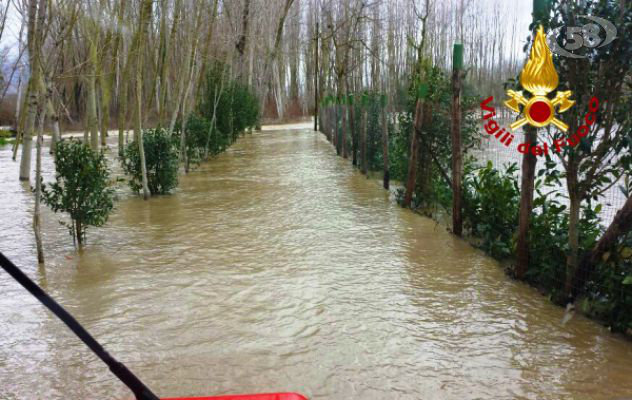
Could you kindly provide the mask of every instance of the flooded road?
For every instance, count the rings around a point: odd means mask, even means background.
[[[632,343],[613,335],[604,328],[578,315],[563,327],[563,310],[552,305],[533,289],[507,279],[496,262],[452,236],[434,222],[399,208],[378,181],[368,180],[338,157],[322,135],[305,130],[263,132],[239,139],[232,148],[182,179],[177,193],[145,202],[121,188],[116,210],[105,227],[88,230],[88,246],[77,254],[66,229],[57,222],[60,218],[46,209],[43,216],[46,267],[37,267],[31,223],[32,201],[26,187],[17,181],[18,166],[10,161],[10,146],[0,149],[0,248],[63,305],[114,355],[124,362],[160,396],[195,396],[246,392],[299,391],[314,399],[603,399],[632,396]],[[62,324],[1,271],[0,280],[0,399],[121,399],[131,395]],[[47,154],[43,164],[50,170],[53,164]]]

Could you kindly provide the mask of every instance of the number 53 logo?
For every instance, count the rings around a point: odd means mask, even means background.
[[[566,43],[563,47],[558,44],[556,39],[559,34],[560,28],[551,31],[548,35],[547,41],[552,52],[559,55],[571,58],[585,58],[588,56],[575,54],[569,52],[584,47],[591,49],[605,46],[610,43],[616,38],[617,30],[615,26],[607,20],[596,16],[581,15],[580,17],[590,20],[597,23],[588,23],[581,27],[566,27]],[[606,35],[604,40],[600,35],[602,27]]]

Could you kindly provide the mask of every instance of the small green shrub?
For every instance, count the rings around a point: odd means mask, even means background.
[[[410,145],[410,135],[413,124],[413,116],[412,112],[402,112],[397,114],[398,124],[399,130],[390,130],[389,141],[389,155],[391,179],[404,182],[405,181],[408,169],[408,156]]]
[[[84,242],[87,226],[102,226],[106,221],[113,208],[113,191],[109,186],[109,172],[104,154],[95,152],[88,146],[76,140],[61,140],[57,145],[55,155],[55,165],[56,177],[54,183],[42,186],[43,202],[51,207],[54,212],[61,212],[68,213],[73,223],[68,226],[70,232],[80,245]]]
[[[15,134],[11,131],[3,129],[0,129],[0,146],[3,146],[8,144],[12,144],[16,141],[13,139],[14,135]]]
[[[558,193],[554,192],[543,194],[538,190],[538,195],[534,200],[534,210],[532,215],[529,233],[529,244],[530,264],[525,276],[525,279],[537,287],[554,296],[561,288],[565,278],[566,259],[568,238],[568,221],[567,206],[559,202]]]
[[[186,127],[187,131],[186,139],[187,157],[190,164],[199,164],[204,157],[207,145],[210,147],[213,134],[210,129],[210,122],[203,117],[192,113],[188,118]],[[182,123],[178,121],[172,134],[172,141],[175,147],[179,152],[181,144]]]
[[[174,145],[172,139],[163,128],[143,130],[143,139],[147,173],[148,187],[151,195],[167,194],[177,186],[178,180],[178,169],[179,163],[177,150]],[[139,150],[137,141],[133,141],[126,146],[122,160],[122,166],[124,170],[130,177],[129,183],[132,190],[139,193],[142,189],[142,179]]]
[[[234,80],[231,90],[233,114],[233,132],[238,133],[242,132],[248,128],[253,127],[257,122],[259,114],[259,102],[257,98],[254,94],[251,88]]]
[[[0,129],[0,139],[9,139],[13,137],[15,137],[15,133],[9,130],[4,129]]]
[[[531,218],[529,236],[530,263],[525,278],[532,284],[550,295],[552,299],[559,299],[563,294],[563,286],[565,279],[568,250],[568,225],[569,221],[567,207],[558,200],[564,197],[557,189],[543,195],[539,187],[541,182],[536,182],[536,189],[537,195],[534,201],[534,209]],[[601,209],[601,205],[597,205],[594,209],[588,204],[582,208],[579,224],[579,245],[580,257],[593,247],[602,232],[598,215]]]
[[[206,73],[206,80],[203,94],[197,108],[198,114],[210,123],[213,119],[214,109],[215,113],[217,131],[213,138],[217,143],[214,147],[225,148],[235,140],[237,134],[256,124],[259,118],[259,103],[253,89],[235,80],[228,80],[225,73],[225,66],[220,63],[215,63]]]
[[[512,242],[514,233],[518,225],[518,214],[520,194],[518,184],[518,179],[516,175],[517,168],[516,164],[509,165],[504,172],[495,169],[490,161],[486,166],[474,171],[466,171],[463,186],[463,212],[464,226],[470,230],[471,234],[482,239],[481,248],[494,257],[502,259],[511,256],[513,252]]]
[[[206,72],[206,80],[202,95],[195,111],[189,115],[186,121],[186,154],[189,164],[198,164],[209,155],[216,155],[225,150],[236,140],[238,134],[255,125],[259,117],[259,103],[251,88],[236,81],[227,78],[223,64],[215,63]],[[179,152],[181,145],[182,121],[178,121],[172,135],[172,143]]]

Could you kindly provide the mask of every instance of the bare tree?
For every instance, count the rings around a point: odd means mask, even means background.
[[[142,179],[143,197],[146,201],[150,195],[148,187],[146,163],[143,139],[142,122],[142,108],[143,82],[142,78],[143,54],[145,39],[147,35],[147,29],[150,21],[152,6],[152,0],[142,0],[138,27],[136,49],[138,53],[136,64],[136,72],[135,76],[136,86],[136,107],[135,130],[135,140],[139,148]]]

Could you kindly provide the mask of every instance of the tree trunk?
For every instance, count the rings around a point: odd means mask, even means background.
[[[529,265],[529,230],[533,204],[535,173],[537,158],[529,151],[524,154],[522,161],[521,194],[519,213],[519,221],[516,256],[516,278],[523,279]],[[532,127],[525,127],[525,142],[532,146],[536,144],[537,138],[537,129]]]
[[[366,175],[368,171],[367,142],[367,112],[365,104],[362,104],[361,109],[361,118],[360,141],[360,152],[361,168],[361,172]]]
[[[147,173],[144,146],[142,128],[142,72],[144,43],[147,26],[149,22],[152,5],[152,0],[142,0],[140,17],[138,45],[138,57],[136,61],[136,119],[135,134],[139,150],[139,155],[141,166],[142,179],[143,197],[146,201],[149,197],[150,193],[148,188]]]
[[[566,273],[566,277],[564,289],[564,293],[567,297],[571,296],[573,289],[573,285],[578,264],[579,238],[579,224],[581,208],[581,198],[577,195],[577,191],[576,187],[572,188],[569,187],[569,201],[570,199],[569,212],[568,241],[569,249],[569,253],[567,257]],[[569,186],[571,185],[571,180],[569,180]]]
[[[125,68],[121,82],[121,90],[119,94],[119,100],[118,107],[119,105],[118,116],[118,149],[119,157],[123,157],[125,145],[125,130],[127,123],[126,117],[127,105],[127,81],[130,75],[126,72]]]
[[[167,19],[169,1],[165,0],[156,0],[156,6],[160,13],[160,18],[158,24],[156,43],[156,66],[153,77],[151,99],[156,101],[156,112],[159,118],[158,125],[162,126],[162,121],[160,118],[162,115],[162,108],[161,95],[166,89],[166,79],[163,79],[163,71],[166,70],[165,65],[167,61],[167,32],[168,28]]]
[[[83,244],[84,240],[82,229],[82,225],[80,220],[76,220],[75,223],[76,236],[78,245],[80,248]]]
[[[117,123],[118,127],[118,155],[122,158],[124,154],[125,140],[125,129],[127,126],[127,120],[126,118],[128,97],[128,81],[130,77],[132,51],[128,51],[127,57],[125,57],[125,62],[122,69],[122,75],[120,72],[120,60],[116,57],[117,67],[117,74],[119,74],[120,80],[120,87],[118,87],[117,105],[118,109],[118,119]],[[121,2],[118,12],[117,21],[117,31],[121,29],[125,10],[124,8],[125,2]],[[114,49],[115,54],[119,53],[124,56],[123,49],[119,49],[119,46],[122,41],[120,32],[117,32]]]
[[[40,107],[40,121],[38,131],[36,146],[36,171],[35,194],[33,221],[33,226],[36,244],[38,263],[43,264],[45,260],[42,242],[41,229],[41,215],[40,211],[41,197],[41,184],[42,164],[41,159],[43,140],[43,133],[45,117],[44,111],[42,107]]]
[[[341,106],[342,118],[342,122],[341,120],[342,126],[341,135],[339,143],[340,150],[338,154],[342,153],[343,159],[348,157],[346,149],[346,141],[348,133],[348,117],[347,113],[348,105],[343,103]]]
[[[349,118],[351,134],[352,144],[352,165],[357,166],[358,164],[358,128],[356,125],[355,109],[355,105],[351,105],[349,112]]]
[[[32,138],[35,127],[39,93],[39,86],[35,81],[39,78],[36,76],[32,76],[40,73],[32,71],[32,75],[30,78],[32,85],[31,90],[29,90],[28,112],[23,137],[22,156],[20,162],[20,168],[19,179],[22,181],[29,181],[30,177],[32,149]],[[35,66],[35,70],[40,69]]]
[[[27,107],[27,103],[30,90],[32,90],[30,80],[30,78],[25,89],[23,86],[18,95],[18,100],[16,104],[16,125],[17,133],[14,145],[13,144],[12,160],[16,161],[19,144],[23,141],[25,120],[25,111]]]
[[[332,142],[335,148],[338,155],[340,155],[340,150],[338,146],[339,130],[339,123],[338,125],[339,117],[339,104],[335,104],[334,107],[334,130],[332,140],[333,138]]]
[[[604,254],[614,248],[620,237],[629,233],[632,229],[632,195],[627,200],[622,208],[618,211],[613,220],[593,249],[584,256],[575,275],[575,280],[574,287],[576,291],[582,290],[585,284],[590,277],[592,270],[601,260]]]
[[[389,190],[390,186],[389,153],[388,147],[389,141],[388,123],[387,118],[387,113],[386,106],[383,106],[381,115],[382,135],[383,166],[383,185],[384,189]]]
[[[432,166],[433,162],[431,145],[432,141],[432,137],[428,135],[424,136],[423,135],[424,130],[428,131],[432,125],[433,111],[433,104],[429,101],[425,101],[423,109],[423,116],[419,132],[418,139],[420,143],[419,147],[420,155],[419,153],[418,179],[417,177],[418,192],[420,196],[420,200],[428,201],[432,192],[431,182],[432,176]]]
[[[189,34],[192,38],[187,41],[187,53],[186,69],[179,75],[178,84],[178,89],[177,108],[174,110],[169,128],[170,135],[173,131],[178,113],[181,106],[182,110],[182,124],[184,125],[186,117],[186,105],[195,74],[194,73],[195,58],[197,53],[197,48],[199,41],[199,37],[197,34],[200,24],[202,13],[197,6],[194,9],[195,20],[193,27],[193,31]],[[184,132],[181,133],[184,137]]]
[[[54,154],[57,144],[61,139],[61,130],[59,120],[59,116],[56,111],[53,105],[51,100],[49,98],[47,107],[48,109],[48,113],[52,122],[53,128],[53,134],[51,140],[50,150],[50,154]]]
[[[123,22],[123,18],[125,9],[124,8],[125,2],[120,2],[117,14],[116,32],[114,38],[112,59],[115,64],[113,68],[114,70],[108,80],[110,88],[115,87],[115,95],[117,99],[118,113],[118,127],[119,131],[118,138],[118,151],[119,157],[123,157],[124,145],[123,125],[124,121],[121,117],[125,115],[123,113],[120,109],[121,104],[120,101],[121,97],[126,97],[127,95],[126,91],[120,91],[119,82],[121,86],[127,87],[125,82],[121,82],[119,81],[120,75],[120,59],[119,54],[123,54],[122,48],[120,50],[121,36],[120,28]]]
[[[185,174],[189,172],[189,159],[186,151],[187,143],[186,137],[187,113],[188,100],[193,82],[195,77],[195,59],[197,52],[197,47],[198,41],[196,37],[192,48],[188,65],[188,80],[184,94],[182,106],[182,121],[181,144],[181,158],[184,163]],[[199,26],[199,17],[203,14],[198,10],[198,17],[196,20],[196,26]]]
[[[148,185],[146,163],[142,127],[142,78],[141,69],[137,66],[136,81],[136,108],[135,131],[135,139],[139,147],[139,155],[141,167],[143,194],[143,199],[147,200],[150,196]]]
[[[315,37],[314,52],[315,56],[314,79],[314,131],[318,131],[319,104],[318,76],[319,74],[319,56],[318,52],[319,44],[319,24],[320,23],[316,22],[315,31]]]
[[[405,207],[409,207],[411,203],[416,183],[419,146],[419,138],[420,130],[423,118],[423,112],[424,102],[420,99],[418,99],[416,104],[415,115],[412,132],[411,133],[411,140],[407,178],[406,189],[402,206]]]
[[[90,145],[93,150],[98,150],[99,146],[97,107],[96,96],[97,98],[96,89],[97,61],[96,38],[94,37],[89,38],[89,59],[90,71],[87,80],[87,94],[88,98],[87,111],[87,118],[88,128],[90,132]]]
[[[84,122],[83,142],[84,143],[89,144],[90,142],[90,131],[89,126],[87,118]]]
[[[239,37],[235,47],[237,51],[238,59],[237,65],[238,67],[238,79],[241,81],[243,78],[243,70],[246,65],[244,61],[244,55],[247,44],[247,40],[249,33],[249,20],[250,6],[251,0],[245,0],[244,4],[244,8],[242,14],[242,26],[241,33]]]
[[[275,95],[275,99],[277,111],[277,115],[279,120],[283,120],[285,113],[285,106],[283,100],[283,88],[281,84],[281,71],[279,67],[279,62],[278,61],[273,63],[273,67],[274,81],[276,85]]]
[[[100,67],[99,74],[98,83],[100,88],[101,98],[100,106],[101,110],[100,121],[100,132],[101,146],[105,147],[107,144],[106,140],[108,135],[108,131],[110,119],[110,91],[109,80],[105,75],[103,68]]]
[[[54,154],[57,142],[61,139],[61,131],[59,121],[59,116],[53,104],[52,99],[52,86],[49,79],[47,80],[46,89],[46,93],[44,101],[46,105],[46,114],[49,116],[53,126],[53,134],[51,140],[50,150],[50,154]]]
[[[207,135],[206,140],[204,155],[204,161],[208,160],[209,154],[209,150],[211,138],[211,136],[215,131],[216,118],[217,108],[220,96],[219,96],[215,92],[213,111],[212,117],[211,121],[209,125],[209,130]]]
[[[177,75],[179,75],[177,83],[176,101],[175,106],[173,110],[169,125],[169,130],[168,132],[170,136],[173,133],[177,119],[182,103],[184,95],[184,80],[186,74],[181,72]]]
[[[59,122],[59,117],[52,102],[53,88],[50,79],[46,79],[46,83],[44,80],[44,74],[40,74],[40,80],[39,84],[44,92],[41,101],[45,108],[44,110],[45,114],[49,116],[53,126],[53,133],[51,139],[50,154],[54,154],[55,149],[57,142],[61,139],[61,134]]]
[[[162,65],[160,81],[162,86],[161,90],[160,109],[159,119],[162,126],[166,123],[167,108],[168,92],[167,88],[168,82],[169,62],[165,59]],[[175,0],[173,20],[169,37],[164,45],[164,57],[167,58],[167,53],[172,46],[174,46],[179,22],[181,18],[181,14],[182,0]]]
[[[213,33],[215,21],[217,17],[219,0],[213,0],[213,4],[210,18],[210,22],[208,24],[208,31],[204,43],[205,44],[204,51],[202,55],[202,62],[198,79],[196,87],[196,91],[195,98],[198,98],[198,93],[203,90],[204,86],[204,80],[206,77],[206,72],[208,63],[210,48],[211,43],[213,43]]]
[[[210,124],[205,147],[204,159],[208,161],[210,141],[212,133],[216,133],[217,129],[216,127],[217,115],[217,110],[224,88],[225,78],[224,80],[225,74],[228,70],[228,65],[223,67],[221,76],[219,90],[216,86],[214,91],[213,106],[213,112],[211,122]]]
[[[460,69],[455,68],[453,72],[452,81],[452,114],[451,127],[452,149],[452,185],[453,192],[452,223],[453,233],[458,236],[462,236],[462,207],[461,203],[462,165],[461,138],[461,74]]]
[[[184,165],[184,169],[185,173],[189,173],[189,161],[187,153],[187,136],[186,132],[187,126],[186,110],[186,106],[187,105],[183,104],[183,117],[180,142],[180,158]]]
[[[36,22],[43,23],[45,10],[45,5],[39,9],[42,20],[38,21],[38,13],[37,0],[29,0],[28,17],[28,29],[27,34],[29,57],[30,74],[28,88],[28,114],[26,120],[26,126],[22,135],[22,140],[23,144],[20,164],[19,179],[22,181],[28,181],[30,177],[32,145],[32,138],[35,127],[39,93],[39,83],[41,70],[39,62],[41,49],[36,28]]]

